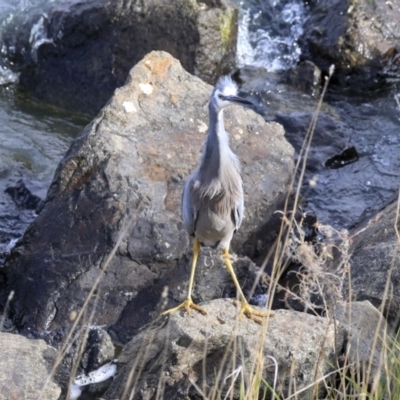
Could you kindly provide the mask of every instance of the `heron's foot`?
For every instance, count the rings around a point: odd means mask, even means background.
[[[246,302],[242,301],[241,303],[240,301],[241,308],[239,316],[240,317],[243,315],[259,324],[263,322],[261,318],[272,317],[275,315],[272,311],[264,311],[264,312],[256,310],[250,306],[250,304]],[[235,305],[239,303],[236,301],[234,301]]]
[[[240,259],[239,258],[236,253],[230,253],[227,251],[223,253],[222,256],[223,261],[230,260],[228,261],[234,262]]]
[[[197,305],[193,302],[191,298],[187,299],[182,303],[176,307],[165,311],[161,314],[163,315],[167,315],[182,309],[185,309],[189,315],[191,309],[194,309],[201,313],[201,314],[206,315],[207,313],[203,308]]]

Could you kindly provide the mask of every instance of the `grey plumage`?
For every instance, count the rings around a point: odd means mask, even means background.
[[[225,129],[223,111],[226,107],[234,103],[252,104],[246,100],[237,97],[237,85],[228,77],[222,77],[218,82],[211,96],[209,104],[209,131],[204,147],[200,165],[187,180],[184,189],[182,203],[182,212],[184,224],[189,234],[196,236],[203,245],[222,248],[228,248],[234,232],[240,227],[243,216],[243,191],[239,160],[229,147],[229,136]]]
[[[191,296],[194,280],[196,264],[201,245],[215,247],[222,249],[222,254],[225,265],[232,278],[240,298],[242,314],[255,321],[261,323],[260,319],[255,316],[264,317],[269,314],[254,310],[248,303],[241,289],[230,261],[229,248],[234,232],[240,227],[243,217],[244,208],[243,203],[243,188],[238,157],[231,150],[229,144],[229,136],[225,129],[223,111],[226,107],[232,104],[251,104],[251,102],[237,96],[238,87],[230,77],[221,77],[218,82],[210,98],[209,107],[209,128],[199,166],[189,177],[184,187],[182,199],[182,213],[184,225],[189,234],[195,237],[194,243],[192,267],[189,282],[188,295],[186,300],[181,304],[163,313],[165,315],[184,308],[189,312],[192,307],[201,313],[206,314],[205,310],[193,302]]]

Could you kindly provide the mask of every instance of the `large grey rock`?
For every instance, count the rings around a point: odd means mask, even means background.
[[[380,380],[384,381],[387,367],[392,360],[387,360],[388,345],[392,340],[386,321],[382,314],[368,301],[361,302],[350,302],[345,305],[337,304],[335,311],[335,317],[338,322],[343,334],[344,344],[342,351],[342,365],[347,364],[350,373],[355,381],[361,385],[367,381],[371,386],[375,384]]]
[[[103,269],[107,268],[89,307],[96,302],[97,310],[93,323],[108,326],[115,323],[128,304],[134,331],[160,312],[155,311],[166,284],[170,289],[169,299],[179,300],[186,289],[190,266],[191,246],[180,216],[180,200],[184,181],[198,163],[201,147],[206,135],[208,119],[208,99],[213,88],[186,72],[177,60],[163,52],[152,52],[131,70],[125,86],[117,90],[108,104],[74,142],[57,169],[42,211],[10,255],[1,271],[0,290],[3,294],[3,305],[8,291],[15,290],[15,295],[11,307],[11,315],[17,327],[41,331],[70,325],[70,314],[80,309]],[[257,232],[268,230],[268,216],[275,211],[275,203],[287,192],[293,170],[293,148],[285,141],[283,128],[278,123],[268,123],[252,111],[234,107],[226,111],[226,128],[231,134],[231,145],[242,161],[246,211],[243,224],[233,241],[233,250],[242,255],[253,256],[259,243],[266,239]],[[199,263],[195,299],[208,300],[222,296],[224,286],[233,288],[229,278],[227,286],[218,274],[228,275],[217,257],[205,250]],[[128,230],[111,262],[106,259],[126,226]]]
[[[237,311],[231,300],[219,299],[202,305],[209,313],[205,316],[193,311],[189,317],[186,313],[176,312],[168,318],[164,317],[135,336],[131,342],[125,346],[119,358],[121,367],[117,376],[103,398],[108,399],[122,398],[125,390],[134,400],[164,398],[162,399],[213,398],[211,394],[215,389],[223,399],[232,386],[230,394],[227,398],[236,399],[243,398],[240,394],[240,384],[243,391],[248,391],[256,369],[261,367],[261,378],[272,388],[277,378],[276,392],[284,398],[297,392],[297,399],[309,399],[312,393],[323,395],[323,384],[313,384],[325,375],[335,370],[336,357],[335,328],[327,319],[287,310],[278,310],[265,327],[245,318],[237,320]],[[271,392],[261,383],[260,398],[264,398],[264,391],[270,394],[266,398],[271,398]],[[201,397],[198,388],[205,392]],[[277,372],[275,369],[274,358],[277,364]]]
[[[383,0],[370,1],[366,0],[322,0],[310,2],[311,17],[305,23],[303,36],[300,41],[303,59],[307,59],[312,61],[326,73],[332,63],[337,68],[333,78],[357,88],[363,87],[365,88],[372,87],[383,80],[399,77],[399,48],[400,26],[398,22],[400,17],[400,9],[398,0],[391,2]]]
[[[321,71],[313,62],[307,60],[300,63],[286,72],[285,81],[291,86],[295,88],[299,91],[301,91],[311,95],[315,97],[320,93],[321,89],[321,84],[322,80]]]
[[[57,0],[26,9],[12,18],[3,26],[1,43],[4,50],[3,55],[10,61],[10,68],[20,70],[19,88],[35,98],[66,109],[95,115],[106,103],[116,88],[123,85],[132,66],[151,50],[165,50],[179,59],[186,70],[212,83],[216,77],[230,70],[235,60],[237,29],[237,10],[226,0],[216,2],[206,1],[168,0],[161,3],[157,0],[132,1],[116,0],[90,0],[82,2],[74,0]]]
[[[0,332],[0,400],[20,399],[29,400],[46,399],[57,400],[61,394],[61,388],[51,379],[47,381],[57,356],[57,350],[49,346],[42,340],[30,340],[22,336]]]
[[[351,295],[353,300],[361,301],[368,300],[383,313],[392,329],[398,329],[400,314],[400,266],[399,239],[395,230],[395,226],[400,230],[400,223],[396,216],[398,204],[396,200],[378,212],[371,218],[367,220],[361,225],[351,231],[350,235],[352,242],[350,248],[351,260],[351,272],[345,282],[343,292],[345,296]]]

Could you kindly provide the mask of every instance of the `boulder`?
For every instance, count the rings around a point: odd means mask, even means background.
[[[291,86],[298,90],[306,93],[314,97],[318,96],[321,90],[321,81],[322,83],[321,71],[313,62],[309,61],[303,61],[294,67],[288,70],[285,75],[285,82]]]
[[[389,363],[394,362],[391,359],[384,361],[391,349],[388,349],[388,343],[391,343],[393,339],[390,335],[386,321],[382,314],[368,301],[359,302],[355,301],[345,305],[341,304],[337,304],[335,311],[335,318],[338,322],[343,335],[342,357],[340,358],[342,367],[347,364],[348,372],[352,379],[361,386],[367,382],[372,387],[380,380],[385,381],[385,377]]]
[[[166,50],[180,60],[184,68],[211,83],[220,75],[230,70],[235,62],[237,29],[237,10],[228,0],[203,2],[180,0],[171,0],[161,3],[156,0],[135,1],[113,0],[90,0],[82,2],[70,0],[50,2],[27,8],[7,21],[2,32],[1,44],[11,69],[20,71],[18,87],[36,99],[70,110],[95,115],[104,106],[116,88],[123,85],[131,68],[146,54],[153,50]]]
[[[350,232],[350,237],[352,242],[349,250],[351,255],[351,272],[345,282],[343,292],[345,296],[351,296],[352,300],[363,301],[367,300],[380,310],[386,318],[391,329],[398,330],[400,315],[400,263],[398,230],[400,229],[400,223],[397,216],[398,208],[398,203],[396,199]]]
[[[30,340],[22,336],[8,333],[0,332],[0,400],[7,400],[14,399],[35,400],[39,398],[44,399],[58,399],[61,394],[61,389],[52,379],[48,379],[57,356],[57,351],[42,340]]]
[[[398,22],[400,17],[400,8],[398,2],[390,2],[383,0],[370,1],[362,0],[322,0],[310,2],[310,17],[305,23],[304,32],[299,41],[302,52],[302,59],[314,62],[323,72],[327,73],[331,64],[335,64],[335,73],[332,80],[357,88],[371,88],[384,81],[390,81],[395,77],[399,78],[399,70],[400,64],[399,49],[400,26]]]
[[[186,72],[178,61],[165,52],[152,52],[131,70],[125,86],[117,90],[107,105],[76,139],[59,165],[41,211],[6,260],[4,268],[0,270],[0,293],[3,306],[10,291],[16,291],[10,307],[10,315],[18,328],[38,333],[70,325],[70,317],[80,310],[87,296],[91,297],[88,308],[89,315],[93,305],[97,306],[93,324],[110,326],[116,322],[127,306],[135,327],[124,340],[159,313],[157,306],[167,285],[170,289],[167,299],[176,304],[186,290],[190,267],[191,244],[180,217],[180,200],[184,182],[198,163],[208,124],[208,102],[212,87]],[[231,134],[231,146],[242,161],[246,211],[242,226],[232,242],[233,250],[241,255],[252,257],[265,238],[257,233],[268,231],[268,216],[275,211],[277,202],[287,193],[293,173],[293,148],[285,141],[283,128],[278,123],[266,123],[261,116],[240,107],[232,107],[225,112],[226,128]],[[207,249],[202,254],[197,271],[194,300],[210,300],[221,296],[225,283],[220,274],[227,276],[226,270],[219,267],[223,262]],[[227,279],[228,290],[232,291],[233,284]]]
[[[322,398],[325,384],[320,379],[336,369],[336,356],[335,329],[328,319],[287,310],[277,310],[264,327],[246,318],[237,319],[237,310],[231,300],[219,299],[201,305],[208,311],[206,317],[193,311],[190,316],[180,311],[169,316],[161,318],[135,336],[124,348],[119,357],[120,368],[118,374],[103,397],[105,399],[124,398],[124,392],[133,399],[154,399],[159,398],[175,400],[191,398],[214,398],[213,393],[221,398],[240,399],[259,383],[259,396],[254,392],[252,398],[271,398],[271,388],[275,387],[277,394],[283,398],[295,393],[295,399],[310,399],[314,392],[315,398]],[[254,381],[256,370],[260,372],[259,378]]]

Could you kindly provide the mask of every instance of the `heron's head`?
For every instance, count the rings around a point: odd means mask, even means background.
[[[224,76],[219,79],[213,92],[210,99],[210,105],[215,107],[219,111],[232,104],[252,105],[252,102],[241,97],[237,96],[238,90],[237,84],[233,81],[231,77],[227,76]]]

